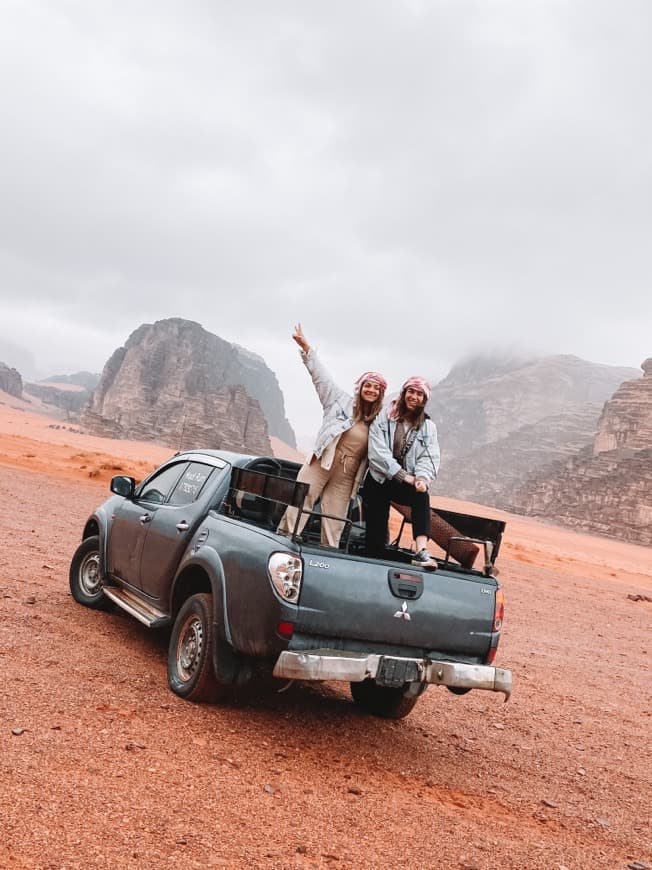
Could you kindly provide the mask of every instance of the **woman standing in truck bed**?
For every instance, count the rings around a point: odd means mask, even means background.
[[[356,494],[366,467],[369,427],[381,409],[387,385],[385,378],[377,372],[365,372],[355,381],[353,397],[336,385],[310,345],[298,323],[292,337],[301,349],[301,357],[311,376],[323,409],[323,418],[312,453],[299,472],[296,480],[309,484],[309,490],[304,503],[304,511],[311,511],[320,497],[322,513],[338,517],[346,517],[351,497]],[[344,524],[342,521],[321,517],[321,540],[324,545],[338,547]],[[297,520],[297,509],[289,507],[283,516],[278,531],[284,534],[293,533]],[[297,535],[301,532],[308,517],[305,512],[300,516],[296,529]]]

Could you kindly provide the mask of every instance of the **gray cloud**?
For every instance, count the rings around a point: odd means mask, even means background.
[[[440,378],[459,357],[475,350],[498,349],[573,353],[601,362],[636,365],[651,352],[652,121],[650,112],[652,9],[647,2],[570,0],[350,3],[74,2],[7,3],[0,38],[0,101],[3,117],[3,156],[0,162],[0,336],[32,353],[41,372],[99,367],[140,323],[180,315],[262,354],[279,376],[293,423],[300,433],[316,426],[317,407],[288,336],[299,318],[341,381],[349,384],[361,368],[382,368],[396,384],[411,370]]]

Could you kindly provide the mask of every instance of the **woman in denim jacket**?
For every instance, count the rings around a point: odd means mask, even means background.
[[[439,471],[440,454],[436,426],[425,412],[425,406],[430,395],[430,384],[424,379],[415,375],[404,382],[398,399],[392,402],[388,412],[381,413],[370,426],[368,459],[369,469],[363,492],[365,510],[367,551],[371,556],[384,557],[388,530],[389,510],[391,501],[411,507],[412,524],[416,550],[411,564],[427,568],[436,568],[437,563],[427,550],[431,516],[428,488]]]
[[[351,498],[356,494],[366,467],[369,426],[381,409],[387,384],[383,376],[376,372],[365,372],[356,380],[353,396],[340,389],[334,382],[305,337],[300,324],[295,327],[293,338],[301,349],[301,357],[311,376],[324,413],[313,451],[299,472],[296,480],[310,484],[304,504],[305,511],[312,510],[317,499],[321,498],[321,513],[345,518]],[[338,548],[344,522],[323,517],[321,523],[321,536],[322,544]],[[309,516],[302,512],[297,525],[297,509],[288,507],[277,530],[282,533],[301,532]]]

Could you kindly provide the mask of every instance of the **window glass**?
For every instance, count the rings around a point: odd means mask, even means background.
[[[169,466],[156,474],[145,482],[137,495],[139,499],[159,504],[163,503],[171,489],[175,485],[183,471],[187,467],[187,463],[183,462]]]
[[[168,503],[171,505],[182,505],[189,504],[196,500],[204,486],[214,469],[210,466],[196,462],[192,462],[188,466],[178,482],[172,493]]]

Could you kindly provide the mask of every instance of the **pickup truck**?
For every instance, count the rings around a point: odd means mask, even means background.
[[[433,519],[446,531],[443,552],[434,572],[414,567],[398,536],[381,559],[365,556],[362,509],[353,501],[338,550],[320,545],[319,512],[313,510],[302,534],[279,535],[276,528],[288,505],[302,509],[307,486],[296,481],[298,463],[216,450],[192,450],[175,455],[139,483],[124,475],[111,479],[111,497],[88,517],[70,567],[70,591],[77,602],[94,610],[118,606],[149,628],[170,627],[167,680],[172,691],[190,701],[215,702],[263,670],[282,680],[348,681],[354,702],[370,714],[397,719],[408,714],[429,684],[445,686],[458,695],[475,688],[503,693],[506,701],[511,693],[511,672],[493,666],[502,626],[504,602],[494,566],[505,524],[500,521],[433,510]],[[485,553],[479,567],[471,565],[478,553]]]

